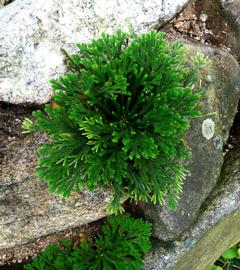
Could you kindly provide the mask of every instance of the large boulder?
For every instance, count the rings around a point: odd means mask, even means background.
[[[203,45],[185,44],[189,57],[201,53],[208,57],[211,61],[203,77],[202,83],[204,91],[204,97],[201,103],[202,111],[202,116],[191,121],[191,125],[188,132],[187,140],[188,144],[191,148],[192,156],[188,163],[188,168],[190,173],[185,182],[176,211],[172,211],[165,207],[142,203],[140,206],[143,210],[146,217],[154,223],[154,236],[161,240],[168,241],[177,239],[184,230],[188,229],[197,219],[201,206],[216,184],[220,174],[223,161],[223,144],[227,140],[229,131],[235,115],[240,94],[240,69],[238,64],[234,58],[229,54],[220,50]]]
[[[35,103],[40,104],[48,102],[52,94],[50,86],[48,82],[50,78],[57,77],[65,72],[64,58],[60,51],[62,47],[71,51],[77,42],[87,42],[99,36],[101,32],[107,32],[111,33],[119,28],[127,30],[130,25],[139,33],[158,26],[172,18],[175,14],[181,10],[188,0],[166,0],[162,1],[156,0],[136,0],[132,1],[124,0],[119,1],[115,0],[79,0],[75,1],[63,0],[50,0],[46,1],[38,0],[15,0],[14,2],[0,10],[0,19],[1,23],[0,36],[0,101],[8,102],[17,104],[22,103]]]
[[[34,169],[37,164],[37,148],[48,139],[43,135],[37,134],[33,136],[26,136],[22,139],[15,140],[7,146],[6,153],[0,167],[0,250],[31,242],[40,237],[91,222],[101,218],[107,215],[104,209],[110,201],[110,192],[107,190],[96,191],[92,193],[85,191],[78,193],[74,193],[67,199],[49,193],[46,183],[37,181],[34,175]]]
[[[188,230],[176,241],[156,245],[152,252],[147,255],[145,259],[145,270],[208,270],[210,265],[214,263],[225,250],[237,243],[240,239],[240,164],[240,148],[227,154],[221,175],[217,185],[207,200],[201,208],[201,212],[195,224]]]

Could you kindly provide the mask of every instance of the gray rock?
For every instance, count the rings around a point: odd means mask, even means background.
[[[240,1],[238,0],[233,0],[235,1],[229,0],[220,0],[221,5],[227,15],[229,15],[230,19],[232,19],[232,23],[233,22],[239,26],[240,26]]]
[[[240,180],[240,150],[238,150],[229,154],[226,158],[226,162],[217,186],[213,191],[201,209],[201,213],[194,226],[184,233],[179,240],[171,243],[166,243],[165,246],[161,244],[145,257],[145,270],[208,270],[208,267],[216,261],[224,251],[238,242],[240,238]]]
[[[137,33],[146,31],[150,28],[158,26],[170,19],[181,10],[188,0],[166,0],[162,1],[156,0],[137,0],[133,1],[123,0],[119,1],[115,0],[103,0],[99,1],[95,0],[72,1],[66,0],[50,0],[46,1],[38,0],[15,0],[11,5],[7,6],[0,10],[0,19],[1,23],[0,38],[0,101],[4,101],[17,104],[22,103],[35,103],[40,104],[48,102],[52,94],[51,88],[49,84],[49,79],[58,77],[65,72],[65,67],[63,63],[64,58],[60,51],[62,47],[70,51],[75,47],[74,43],[87,42],[99,36],[101,32],[107,32],[111,33],[117,29],[121,28],[127,31],[130,23]]]
[[[149,204],[142,204],[140,205],[148,219],[153,221],[154,225],[154,236],[160,239],[167,241],[177,239],[181,233],[192,225],[197,218],[201,205],[208,196],[218,180],[223,162],[223,150],[222,152],[223,142],[227,139],[229,131],[235,115],[238,101],[240,96],[240,69],[238,64],[232,56],[225,52],[202,45],[194,45],[186,44],[189,55],[194,55],[198,53],[202,53],[210,58],[212,62],[203,76],[203,84],[206,90],[205,97],[201,103],[203,110],[202,117],[192,120],[188,133],[187,139],[188,143],[192,150],[192,157],[187,165],[190,173],[185,182],[176,211],[171,211],[166,207],[156,206]]]
[[[34,172],[36,165],[37,156],[36,151],[40,144],[46,141],[46,136],[37,134],[33,136],[29,136],[11,143],[8,147],[3,161],[0,165],[0,250],[30,242],[39,237],[91,222],[108,215],[104,210],[106,206],[110,201],[110,192],[107,190],[97,190],[92,193],[85,191],[81,193],[73,193],[70,197],[65,199],[59,196],[49,194],[46,184],[35,179]]]

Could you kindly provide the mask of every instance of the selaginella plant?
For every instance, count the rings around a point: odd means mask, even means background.
[[[49,190],[68,197],[73,189],[80,191],[86,186],[91,192],[97,187],[102,188],[108,186],[112,191],[113,199],[108,209],[112,211],[122,211],[121,202],[122,198],[130,197],[131,199],[163,204],[166,198],[170,207],[174,207],[187,172],[182,160],[189,157],[189,150],[185,141],[186,132],[189,126],[190,117],[199,115],[198,102],[201,96],[199,89],[199,73],[205,57],[197,57],[187,68],[187,63],[192,62],[185,58],[183,46],[179,43],[168,43],[164,38],[164,33],[153,31],[137,36],[118,31],[115,35],[105,34],[88,44],[78,44],[79,53],[70,56],[64,51],[67,60],[68,72],[57,80],[51,80],[52,87],[55,91],[53,98],[53,105],[46,105],[44,112],[38,111],[34,112],[35,122],[26,119],[22,125],[26,132],[39,131],[48,133],[51,140],[48,144],[44,144],[39,150],[39,165],[36,172],[38,178],[49,183]]]
[[[127,215],[120,215],[116,216],[107,217],[107,224],[102,226],[102,234],[90,242],[81,242],[73,247],[69,240],[65,239],[61,241],[61,245],[52,244],[34,260],[25,266],[24,270],[139,270],[143,269],[142,255],[150,250],[150,237],[152,228],[151,224],[140,219],[134,219]]]

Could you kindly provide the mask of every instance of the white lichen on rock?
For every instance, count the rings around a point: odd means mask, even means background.
[[[213,120],[211,119],[205,119],[202,124],[202,134],[207,140],[211,140],[209,139],[213,138],[215,131],[215,124]]]

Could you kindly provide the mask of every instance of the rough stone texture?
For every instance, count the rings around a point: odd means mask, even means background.
[[[115,0],[82,0],[50,0],[46,1],[38,0],[15,0],[12,4],[7,6],[0,10],[0,19],[1,23],[0,38],[0,101],[15,103],[36,103],[41,104],[49,101],[52,92],[48,82],[50,78],[57,77],[65,71],[63,60],[63,56],[60,52],[60,48],[63,47],[71,51],[77,42],[87,42],[92,39],[98,37],[101,32],[112,32],[119,28],[127,30],[130,23],[138,33],[143,32],[168,20],[174,16],[189,0],[139,0],[132,1],[124,0],[119,1]]]
[[[0,8],[1,8],[9,4],[15,0],[0,0]]]
[[[233,22],[240,26],[240,1],[238,0],[220,0],[222,7],[226,12],[231,17]]]
[[[216,10],[215,17],[216,15],[220,15],[218,21],[214,22],[214,18],[212,17],[213,22],[217,24],[219,27],[219,29],[223,29],[225,24],[228,28],[223,31],[224,35],[225,45],[227,45],[227,47],[230,47],[238,60],[239,61],[239,57],[240,45],[239,41],[240,37],[240,1],[238,0],[217,0],[219,1],[214,1],[214,5]],[[221,26],[221,22],[223,23]]]
[[[37,134],[34,136],[27,136],[22,140],[18,140],[9,145],[6,150],[6,154],[3,161],[0,165],[0,250],[30,242],[39,237],[93,221],[102,218],[108,214],[103,210],[110,201],[110,195],[108,190],[103,190],[90,193],[86,191],[79,194],[75,193],[70,197],[66,199],[48,193],[47,187],[45,183],[37,181],[34,176],[34,169],[36,166],[36,150],[41,143],[46,142],[46,136]]]
[[[193,227],[188,231],[184,233],[179,240],[171,243],[166,243],[165,246],[161,244],[152,252],[147,255],[145,259],[145,270],[208,270],[209,265],[213,264],[215,261],[226,249],[239,242],[240,236],[240,178],[240,149],[229,153],[217,186],[213,191],[204,205],[201,210],[201,214]]]
[[[160,239],[167,241],[176,239],[181,233],[192,225],[198,216],[199,210],[202,204],[214,187],[219,177],[223,160],[223,150],[222,152],[223,142],[227,139],[229,130],[233,121],[240,93],[240,69],[238,64],[230,54],[207,46],[186,44],[189,55],[195,55],[198,53],[202,53],[210,58],[212,62],[209,66],[207,73],[203,75],[204,79],[203,84],[206,90],[205,97],[202,102],[203,116],[192,120],[191,125],[189,129],[187,141],[192,150],[192,157],[189,162],[188,167],[191,175],[186,179],[176,212],[172,211],[165,207],[156,206],[148,204],[142,204],[140,205],[148,219],[153,221],[154,225],[154,236]]]

